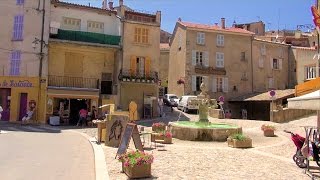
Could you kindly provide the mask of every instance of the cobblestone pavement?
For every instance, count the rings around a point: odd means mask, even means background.
[[[310,177],[304,173],[304,170],[297,167],[293,161],[292,156],[295,151],[295,147],[290,138],[290,134],[284,133],[283,130],[286,129],[304,136],[304,129],[300,126],[311,125],[316,125],[316,116],[311,116],[282,124],[262,121],[241,120],[231,119],[221,120],[211,118],[209,121],[230,123],[238,125],[242,127],[244,133],[252,138],[254,148],[246,149],[236,149],[228,147],[226,142],[202,142],[184,141],[173,138],[173,143],[156,149],[146,150],[154,155],[155,159],[152,165],[152,174],[154,179],[235,179],[298,179],[296,180],[310,179]],[[115,159],[117,148],[113,148],[102,145],[105,152],[107,166],[111,180],[116,180],[127,179],[126,175],[121,172],[121,163]],[[150,130],[151,123],[161,121],[168,122],[177,120],[180,112],[176,110],[172,113],[168,111],[165,117],[152,120],[145,120],[138,123],[146,126],[146,130]],[[264,137],[260,128],[262,124],[273,124],[277,127],[276,137]],[[185,119],[194,120],[198,116],[194,114],[188,114],[182,113],[181,117]],[[96,136],[96,129],[81,129],[79,130],[92,136]],[[132,141],[128,149],[134,149]],[[317,173],[319,170],[313,161],[311,165],[317,168]]]

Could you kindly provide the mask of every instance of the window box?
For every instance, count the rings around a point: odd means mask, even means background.
[[[128,166],[123,168],[124,173],[131,179],[136,178],[144,178],[151,177],[151,164],[142,164],[144,165],[140,165]]]

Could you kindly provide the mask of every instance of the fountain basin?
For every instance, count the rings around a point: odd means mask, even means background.
[[[242,128],[235,125],[222,123],[202,123],[190,121],[178,121],[180,122],[175,122],[170,124],[173,137],[181,140],[198,141],[226,141],[227,139],[231,134],[240,133],[242,132]]]

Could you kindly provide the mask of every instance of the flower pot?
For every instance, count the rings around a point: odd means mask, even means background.
[[[123,170],[126,175],[131,179],[132,178],[144,178],[151,177],[151,164],[141,164],[143,165],[138,165],[125,167],[123,164]]]
[[[137,79],[137,82],[140,82],[140,79]]]
[[[227,143],[229,147],[233,147],[233,139],[230,137],[227,138]]]
[[[143,82],[145,82],[144,78],[142,81]]]
[[[273,137],[274,135],[274,130],[270,129],[262,131],[264,132],[264,136],[269,137]]]
[[[147,83],[150,83],[150,80],[147,80]]]
[[[164,136],[159,134],[160,133],[152,133],[151,136],[151,142],[155,142],[155,140],[164,140]]]
[[[130,81],[135,82],[135,79],[133,79]]]
[[[232,139],[233,143],[233,146],[231,147],[236,148],[248,148],[252,147],[252,139],[247,138],[247,139],[241,141],[236,139]]]
[[[126,81],[126,78],[122,78],[122,81]]]
[[[172,137],[164,137],[164,144],[172,144]]]
[[[163,131],[167,128],[165,126],[161,126],[157,127],[156,126],[152,126],[152,131],[158,132],[159,131]]]

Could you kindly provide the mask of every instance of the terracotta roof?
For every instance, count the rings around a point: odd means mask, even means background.
[[[270,95],[268,90],[267,92],[259,93],[252,93],[248,94],[233,98],[232,97],[229,101],[233,102],[248,101],[271,101]],[[275,90],[276,94],[274,100],[282,99],[292,97],[294,97],[295,89],[288,89],[284,90]]]
[[[186,22],[184,22],[179,21],[177,22],[186,27],[201,29],[213,30],[220,31],[228,32],[239,33],[245,34],[254,35],[254,33],[246,30],[244,29],[232,27],[227,27],[224,29],[217,25],[200,24],[196,23]]]
[[[169,44],[167,43],[161,43],[160,46],[160,50],[169,50],[170,48]]]
[[[62,1],[58,0],[51,0],[51,4],[56,5],[60,5],[64,6],[71,7],[79,8],[89,10],[93,10],[106,13],[112,13],[116,14],[117,12],[115,10],[105,9],[100,8],[91,6],[84,5],[72,3]]]

